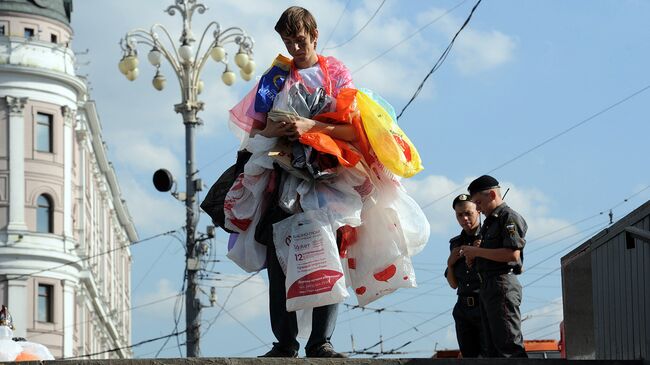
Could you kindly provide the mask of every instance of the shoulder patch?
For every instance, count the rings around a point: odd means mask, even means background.
[[[516,225],[514,222],[510,221],[506,224],[506,229],[510,235],[510,236],[514,236],[516,233]]]

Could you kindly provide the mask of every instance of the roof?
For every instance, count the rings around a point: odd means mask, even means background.
[[[564,266],[573,260],[582,253],[591,251],[608,242],[613,237],[621,233],[627,227],[633,225],[648,216],[650,216],[650,199],[643,204],[612,225],[599,232],[561,258],[561,264]]]
[[[15,12],[41,16],[59,21],[68,26],[70,25],[72,8],[72,0],[0,0],[0,13],[5,12]]]

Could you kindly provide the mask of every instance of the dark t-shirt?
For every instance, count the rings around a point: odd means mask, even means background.
[[[482,239],[480,247],[488,249],[508,248],[521,251],[521,262],[498,262],[479,257],[475,258],[475,264],[477,271],[481,273],[498,272],[505,272],[513,268],[516,274],[521,270],[523,263],[523,249],[525,245],[525,236],[527,229],[527,224],[523,217],[509,207],[506,203],[502,203],[486,218],[480,231]]]

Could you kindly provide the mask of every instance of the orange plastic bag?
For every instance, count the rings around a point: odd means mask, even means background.
[[[357,105],[361,115],[363,126],[371,146],[381,163],[389,170],[399,176],[409,178],[424,169],[418,151],[398,125],[393,108],[385,100],[368,90],[360,90],[356,95]]]

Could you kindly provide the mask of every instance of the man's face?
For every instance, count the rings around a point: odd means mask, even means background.
[[[493,205],[495,192],[492,190],[487,190],[475,193],[471,197],[471,201],[476,205],[476,209],[480,212],[486,214],[484,215],[489,215],[492,211],[494,209]]]
[[[479,213],[476,208],[475,204],[469,201],[457,203],[454,209],[456,214],[456,218],[459,224],[465,231],[469,232],[475,229],[478,225],[478,221]]]
[[[317,60],[316,47],[318,32],[316,29],[316,37],[312,39],[311,35],[302,30],[299,33],[293,36],[281,36],[282,40],[288,52],[293,58],[296,67],[301,68],[311,67]]]

